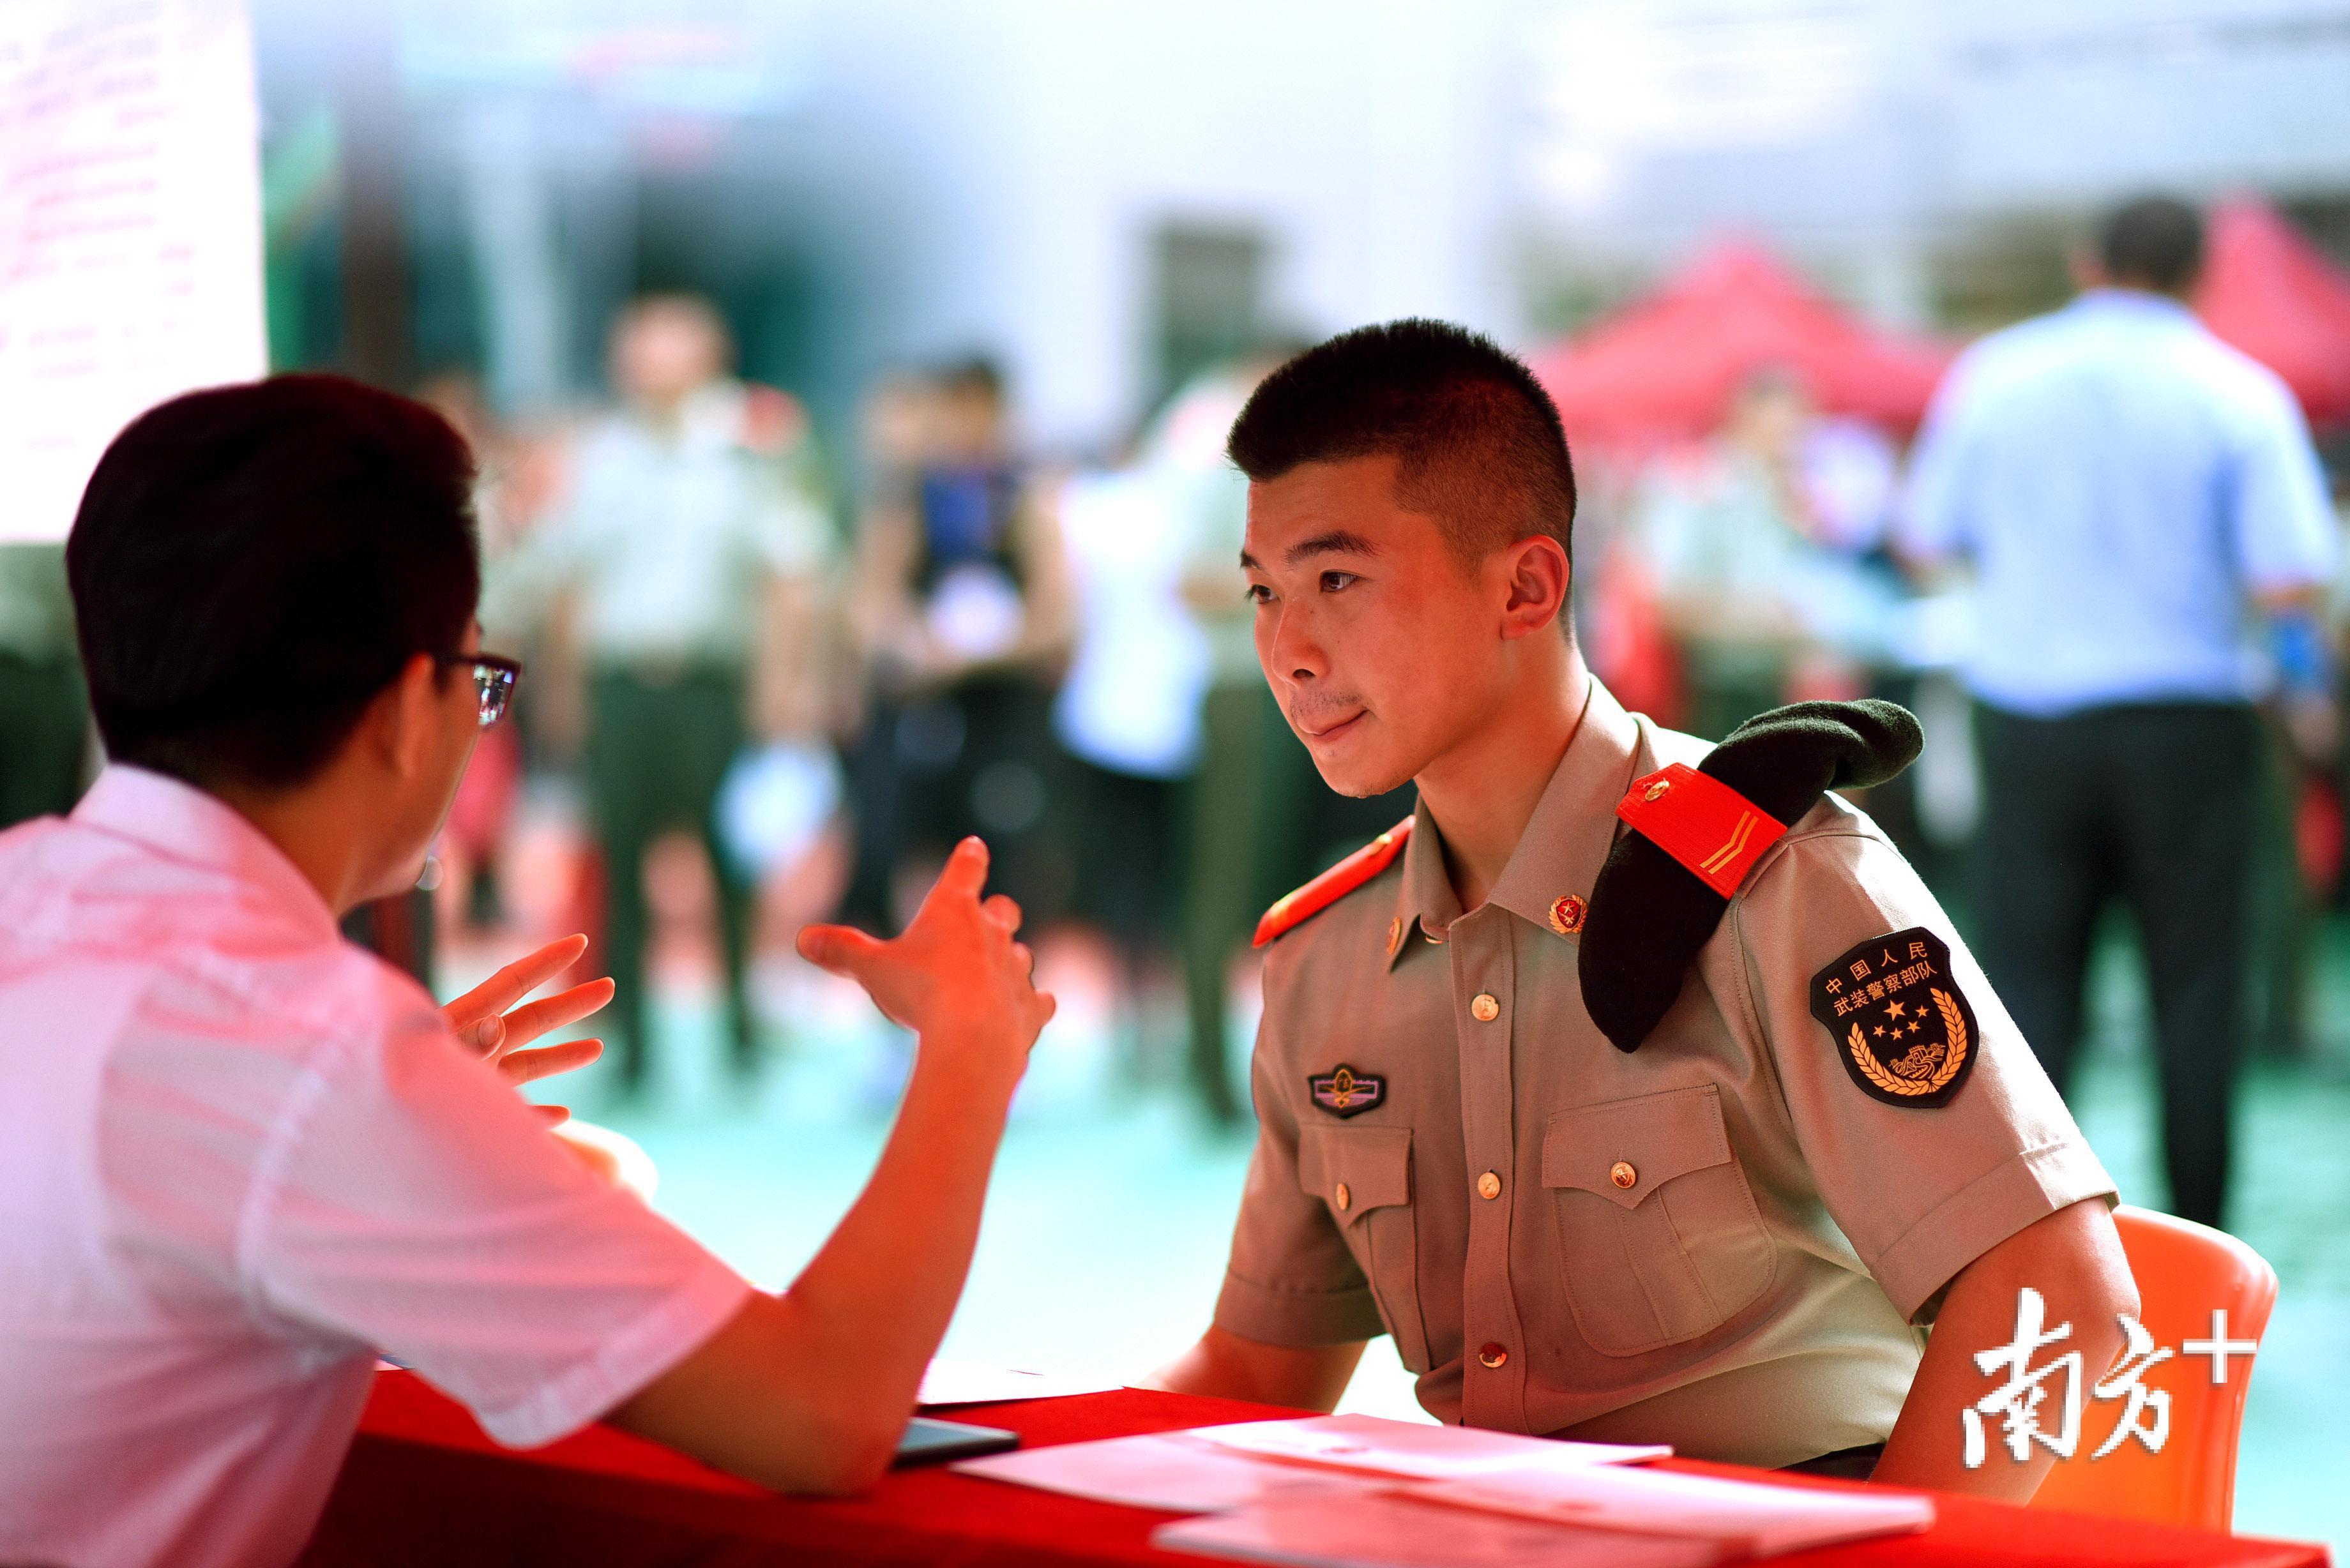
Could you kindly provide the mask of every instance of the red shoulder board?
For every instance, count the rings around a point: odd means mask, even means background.
[[[747,383],[737,440],[743,448],[764,456],[777,455],[797,442],[805,428],[807,417],[798,400],[781,389],[758,383]]]
[[[1787,829],[1727,784],[1683,764],[1676,763],[1635,781],[1616,814],[1726,899],[1733,896],[1745,873]]]
[[[1413,818],[1408,817],[1311,881],[1276,901],[1259,920],[1252,945],[1262,948],[1378,876],[1401,853],[1412,831]]]

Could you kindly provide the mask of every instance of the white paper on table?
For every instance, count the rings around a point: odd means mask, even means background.
[[[1106,1502],[1180,1512],[1201,1513],[1285,1501],[1310,1501],[1340,1509],[1370,1493],[1377,1484],[1369,1478],[1337,1470],[1268,1462],[1241,1453],[1181,1440],[1181,1433],[1159,1433],[1066,1444],[988,1456],[957,1462],[950,1468],[959,1472]]]
[[[966,1361],[934,1359],[929,1364],[918,1392],[918,1405],[924,1409],[1068,1397],[1115,1390],[1123,1386],[1109,1380],[1063,1374],[1041,1373]]]
[[[1335,1468],[1380,1476],[1435,1480],[1471,1477],[1523,1468],[1565,1470],[1637,1463],[1670,1455],[1670,1446],[1621,1446],[1563,1441],[1477,1428],[1422,1424],[1363,1415],[1337,1415],[1296,1419],[1256,1421],[1189,1429],[1180,1435],[1189,1440],[1272,1459]]]
[[[1374,1489],[1355,1495],[1286,1501],[1163,1525],[1151,1535],[1152,1545],[1169,1550],[1310,1568],[1710,1568],[1733,1555],[1721,1542],[1705,1539],[1637,1534],[1451,1508]]]
[[[1661,1470],[1594,1467],[1578,1469],[1520,1469],[1431,1483],[1408,1483],[1393,1490],[1442,1505],[1619,1531],[1714,1538],[1739,1555],[1759,1555],[1928,1529],[1936,1518],[1931,1498],[1918,1492],[1783,1486]]]

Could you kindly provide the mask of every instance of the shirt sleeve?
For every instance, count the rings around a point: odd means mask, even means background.
[[[1298,1128],[1295,1108],[1275,1083],[1270,1063],[1275,1056],[1269,1008],[1253,1066],[1253,1091],[1259,1119],[1259,1136],[1247,1174],[1228,1268],[1212,1318],[1216,1326],[1245,1339],[1282,1345],[1305,1347],[1363,1342],[1386,1333],[1372,1289],[1318,1196],[1304,1191],[1298,1175]]]
[[[361,1035],[326,1048],[293,1091],[256,1171],[239,1232],[239,1271],[263,1307],[317,1331],[347,1336],[399,1360],[469,1407],[494,1438],[513,1448],[543,1444],[600,1417],[683,1359],[739,1310],[752,1289],[725,1265],[629,1193],[600,1182],[560,1148],[516,1093],[456,1043],[419,992],[398,1012],[389,1034]]]
[[[1932,400],[1913,451],[1908,479],[1895,508],[1893,540],[1903,554],[1928,562],[1942,561],[1963,552],[1971,541],[1968,509],[1967,431],[1970,421],[1971,356],[1963,356],[1944,377]]]
[[[2228,491],[2238,564],[2246,582],[2256,590],[2282,590],[2319,586],[2331,580],[2335,564],[2336,534],[2319,462],[2299,408],[2283,386],[2263,379],[2246,410],[2229,475]]]
[[[782,459],[757,458],[758,471],[753,479],[752,546],[761,566],[778,576],[805,577],[821,571],[830,553],[830,524],[819,499],[818,481],[807,453],[796,451]]]
[[[1795,834],[1756,874],[1729,911],[1736,934],[1736,986],[1777,1078],[1794,1132],[1825,1205],[1897,1308],[1910,1321],[1925,1321],[1942,1287],[1968,1264],[2031,1223],[2084,1199],[2115,1196],[2116,1188],[1947,917],[1908,864],[1864,819],[1851,815]],[[1887,1103],[1865,1090],[1836,1040],[1810,1011],[1814,978],[1870,940],[1921,927],[1949,947],[1950,981],[1970,1004],[1978,1031],[1972,1065],[1947,1103],[1932,1107]]]

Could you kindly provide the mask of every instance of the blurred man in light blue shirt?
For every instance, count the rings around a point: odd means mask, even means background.
[[[1900,542],[1918,560],[1966,557],[1976,571],[1980,639],[1967,675],[1977,703],[1985,809],[1977,846],[1981,950],[1996,986],[2061,1088],[2081,1029],[2083,974],[2099,911],[2114,895],[2131,903],[2145,943],[2162,1067],[2168,1166],[2176,1211],[2216,1225],[2224,1202],[2233,1062],[2243,1031],[2244,920],[2257,807],[2261,738],[2253,704],[2280,694],[2307,736],[2330,730],[2330,670],[2316,611],[2336,545],[2320,469],[2300,411],[2276,375],[2210,336],[2183,303],[2201,263],[2201,220],[2178,202],[2147,198],[2114,214],[2072,306],[1988,337],[1962,357],[1939,391],[1917,450]]]

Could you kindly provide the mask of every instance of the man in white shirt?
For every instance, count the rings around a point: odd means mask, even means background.
[[[503,1012],[578,953],[561,943],[442,1013],[421,989],[337,936],[342,912],[413,883],[482,725],[501,716],[518,669],[479,650],[469,460],[461,439],[421,406],[334,378],[292,377],[189,395],[142,415],[110,447],[88,488],[68,555],[94,711],[113,762],[77,810],[0,836],[0,1561],[71,1564],[287,1563],[309,1534],[356,1423],[378,1351],[397,1357],[469,1406],[500,1441],[533,1446],[601,1417],[785,1490],[855,1490],[886,1466],[963,1280],[1006,1104],[1052,1000],[1035,992],[1009,900],[983,898],[984,847],[962,845],[913,925],[891,943],[828,927],[802,933],[805,954],[859,981],[921,1044],[898,1126],[868,1189],[819,1256],[784,1294],[762,1294],[681,1233],[565,1155],[506,1081],[577,1064],[593,1045],[514,1049],[602,1003],[603,982]]]
[[[2204,250],[2200,214],[2178,201],[2152,196],[2127,202],[2105,223],[2096,256],[2077,265],[2085,292],[2067,306],[1988,336],[1963,354],[1939,391],[1915,452],[1899,545],[1920,565],[1970,561],[1979,624],[1968,670],[1982,792],[1974,889],[1982,961],[2058,1089],[2069,1089],[2085,1020],[2087,966],[2106,906],[2129,904],[2146,960],[2172,1211],[2214,1227],[2226,1221],[2236,1064],[2247,1031],[2247,942],[2268,747],[2256,707],[2274,701],[2314,763],[2330,769],[2336,748],[2329,635],[2320,614],[2338,549],[2322,469],[2301,411],[2278,376],[2210,334],[2188,306]]]
[[[584,665],[584,772],[605,872],[605,955],[617,988],[610,1016],[620,1082],[639,1088],[652,1055],[645,971],[652,928],[643,864],[661,834],[681,829],[700,837],[709,863],[723,974],[727,1038],[738,1079],[756,1070],[758,1036],[746,987],[756,888],[721,842],[716,805],[730,766],[749,743],[807,735],[821,722],[814,686],[819,588],[833,531],[824,510],[814,441],[805,410],[784,393],[732,378],[727,328],[709,302],[692,296],[654,296],[633,302],[613,327],[610,367],[621,406],[583,430],[571,459],[567,495],[524,545],[518,568],[548,589],[556,649]]]

